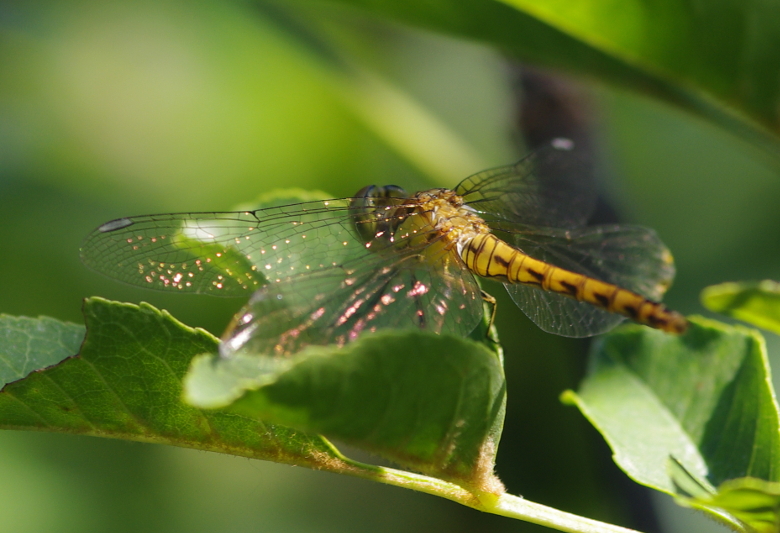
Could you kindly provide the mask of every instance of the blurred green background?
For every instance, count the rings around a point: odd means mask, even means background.
[[[131,302],[148,301],[187,323],[219,334],[242,302],[203,297],[163,295],[123,286],[89,273],[78,261],[79,242],[93,228],[111,218],[144,213],[230,209],[278,187],[318,188],[336,196],[348,196],[366,184],[398,184],[409,189],[453,185],[470,173],[517,159],[523,152],[518,129],[517,67],[487,47],[390,23],[336,5],[303,2],[263,3],[170,0],[151,2],[0,2],[0,312],[15,315],[44,315],[80,323],[80,299],[93,295]],[[434,497],[304,469],[163,446],[60,435],[1,432],[0,437],[0,531],[223,531],[543,531],[538,527],[480,513]],[[576,89],[590,101],[588,118],[599,148],[604,198],[621,220],[654,227],[676,256],[679,276],[665,301],[683,313],[702,313],[697,294],[707,285],[729,280],[778,278],[780,227],[778,162],[765,153],[702,120],[652,100],[589,82],[577,82]],[[544,334],[529,323],[496,285],[486,287],[499,298],[498,328],[506,350],[509,404],[497,470],[511,492],[563,510],[648,531],[712,531],[714,526],[632,484],[611,462],[607,447],[574,409],[560,404],[558,394],[576,386],[584,370],[587,344]]]

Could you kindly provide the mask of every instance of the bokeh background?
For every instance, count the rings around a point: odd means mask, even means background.
[[[123,286],[88,272],[77,260],[80,240],[105,220],[134,214],[231,209],[275,188],[299,187],[347,197],[366,184],[398,184],[410,190],[451,185],[475,171],[513,161],[524,153],[522,110],[529,111],[528,70],[484,46],[391,23],[342,6],[323,3],[222,2],[212,1],[63,2],[0,2],[0,312],[81,322],[80,299],[93,295],[131,302],[148,301],[187,323],[219,334],[242,302],[194,296],[169,296]],[[0,437],[0,532],[161,530],[166,532],[343,531],[547,531],[539,527],[480,513],[434,497],[325,473],[186,449],[66,435],[1,432]],[[780,264],[779,165],[772,156],[709,123],[654,100],[589,81],[555,77],[553,85],[572,93],[598,162],[603,207],[610,217],[655,228],[675,254],[679,273],[666,301],[683,313],[704,313],[697,299],[701,288],[721,281],[775,278]],[[586,365],[587,343],[542,334],[516,309],[498,286],[486,287],[499,298],[498,328],[506,350],[509,400],[505,433],[498,457],[498,472],[511,492],[574,513],[649,531],[680,532],[713,531],[716,526],[633,484],[612,464],[607,447],[576,410],[557,401],[562,390],[576,387]],[[552,73],[533,70],[534,79],[549,80]],[[772,338],[769,351],[780,352]]]

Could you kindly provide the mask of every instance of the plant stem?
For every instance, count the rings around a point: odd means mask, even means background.
[[[634,530],[597,521],[532,502],[520,497],[508,494],[503,494],[497,500],[495,507],[480,509],[495,514],[520,519],[562,531],[575,533],[638,533]]]
[[[519,519],[568,533],[640,533],[635,530],[621,527],[572,514],[529,501],[521,497],[506,494],[474,493],[459,485],[439,479],[385,467],[379,467],[358,462],[344,457],[349,466],[339,472],[345,474],[418,491],[448,499],[484,512]]]

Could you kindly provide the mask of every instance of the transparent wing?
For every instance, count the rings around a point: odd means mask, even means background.
[[[419,214],[417,204],[400,202],[371,218],[359,217],[347,198],[239,212],[153,215],[120,219],[105,224],[88,236],[81,249],[82,261],[95,271],[134,285],[161,290],[232,296],[253,295],[224,337],[223,356],[240,351],[269,354],[290,354],[309,344],[347,343],[365,330],[412,327],[464,335],[470,333],[482,315],[479,287],[454,251],[445,249],[438,234]],[[384,231],[366,242],[359,238],[354,224],[397,228],[391,237]],[[392,224],[377,224],[377,216]]]
[[[596,199],[595,187],[590,162],[583,151],[578,150],[570,140],[560,138],[533,152],[513,165],[484,171],[467,178],[456,187],[455,192],[463,197],[466,203],[480,213],[489,224],[493,221],[504,221],[531,226],[560,227],[574,228],[584,224],[592,213]]]
[[[586,303],[577,301],[562,295],[525,285],[513,285],[505,284],[508,292],[515,303],[538,327],[544,331],[562,336],[579,338],[592,336],[609,331],[624,320],[623,316],[605,311]]]
[[[567,230],[551,228],[537,228],[533,231],[512,229],[504,225],[508,241],[529,255],[559,267],[614,284],[656,301],[660,300],[672,282],[675,271],[671,254],[653,230],[644,227],[623,225],[596,226]],[[543,330],[565,336],[578,337],[590,336],[609,330],[621,321],[622,317],[558,294],[540,290],[531,286],[506,284],[507,289],[517,305]]]
[[[660,300],[672,282],[675,272],[672,255],[654,231],[645,227],[629,225],[601,225],[568,230],[550,228],[537,228],[533,231],[518,231],[509,233],[510,242],[530,256],[557,266],[617,285],[653,300]]]
[[[367,330],[371,332],[384,328],[419,328],[438,333],[447,333],[465,336],[473,330],[482,315],[481,293],[471,273],[461,265],[458,256],[434,242],[422,250],[405,249],[391,255],[370,255],[345,262],[338,268],[325,268],[313,273],[293,276],[264,286],[255,293],[248,304],[237,314],[233,324],[224,335],[220,353],[224,357],[230,357],[237,353],[262,354],[282,356],[294,353],[306,345],[346,344]]]
[[[357,257],[370,256],[379,248],[387,245],[387,238],[365,243],[355,236],[355,210],[349,206],[349,199],[336,199],[239,212],[187,213],[153,215],[123,218],[106,223],[91,233],[81,246],[81,260],[92,270],[129,284],[158,290],[229,296],[245,296],[271,280],[285,279],[298,273],[334,267]],[[395,211],[388,210],[387,218],[393,218]]]

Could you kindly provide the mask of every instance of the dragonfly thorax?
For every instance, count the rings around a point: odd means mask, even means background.
[[[466,204],[461,196],[451,190],[440,188],[417,193],[414,198],[419,204],[418,209],[427,215],[430,223],[448,244],[455,247],[459,255],[462,255],[463,249],[472,239],[478,235],[490,232],[490,228],[474,209]]]

